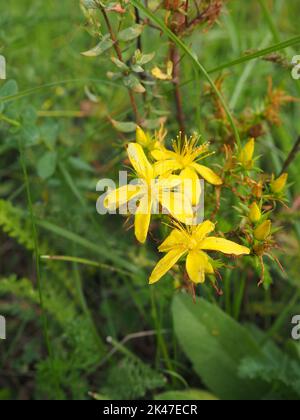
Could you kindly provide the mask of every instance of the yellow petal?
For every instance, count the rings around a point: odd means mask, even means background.
[[[172,76],[173,64],[171,69],[170,67],[169,69],[169,62],[168,64],[167,73],[164,73],[159,67],[155,67],[151,70],[152,76],[160,80],[164,80],[164,81],[168,80],[172,80]],[[171,63],[172,65],[172,62]]]
[[[181,177],[174,175],[167,175],[165,176],[161,176],[158,181],[158,186],[161,191],[165,191],[174,189],[182,184],[182,180]]]
[[[221,238],[213,237],[209,237],[205,239],[204,239],[200,246],[203,250],[219,251],[225,254],[232,255],[249,255],[250,253],[250,249],[244,246],[239,245],[234,242]]]
[[[183,223],[188,224],[192,224],[194,217],[193,209],[191,203],[182,193],[178,192],[164,192],[160,194],[159,200],[164,209],[165,209],[177,220]]]
[[[188,197],[192,204],[192,205],[196,206],[199,202],[201,194],[201,186],[199,178],[195,170],[193,169],[187,168],[182,171],[180,175],[183,180],[183,184],[182,189],[184,195]]]
[[[159,252],[168,252],[173,249],[176,248],[183,248],[186,246],[187,240],[186,236],[180,231],[178,229],[174,229],[171,233],[166,239],[160,246],[159,248]]]
[[[160,176],[165,174],[167,173],[171,173],[178,170],[182,168],[182,167],[175,159],[173,160],[161,160],[155,163],[154,166],[154,171],[156,176]]]
[[[168,160],[172,159],[172,160],[176,159],[176,155],[174,152],[170,151],[163,147],[158,144],[156,145],[156,149],[151,152],[152,157],[156,160],[158,161],[163,160]]]
[[[115,210],[127,203],[135,197],[140,193],[141,189],[139,186],[131,185],[127,185],[120,188],[109,193],[106,197],[104,201],[104,207],[110,210]]]
[[[207,236],[215,230],[215,224],[210,221],[205,221],[194,229],[193,235],[196,238],[197,242],[200,242]]]
[[[284,189],[287,183],[288,179],[288,175],[287,173],[283,173],[282,175],[271,183],[271,190],[275,193],[281,193]]]
[[[242,150],[239,156],[239,159],[243,166],[247,169],[252,169],[253,165],[253,158],[255,150],[255,140],[253,137],[246,145]]]
[[[255,239],[262,241],[266,240],[270,235],[271,234],[272,224],[270,220],[267,220],[257,227],[254,232]]]
[[[141,200],[135,215],[135,235],[138,241],[143,244],[146,241],[150,224],[151,216],[152,205],[151,198],[146,194]]]
[[[147,158],[141,145],[140,145],[136,143],[129,143],[127,147],[127,153],[133,167],[139,176],[144,179],[146,178],[148,180],[153,178],[154,177],[154,173],[152,165],[149,162]]]
[[[160,280],[179,260],[186,252],[184,249],[177,249],[170,251],[165,257],[161,259],[153,271],[150,277],[149,284],[153,284]]]
[[[213,171],[209,168],[205,166],[201,165],[197,163],[193,163],[191,166],[196,170],[198,174],[208,182],[213,185],[219,186],[223,184],[223,182],[221,178]]]
[[[214,273],[213,268],[209,262],[208,256],[204,253],[200,251],[190,251],[187,257],[186,266],[187,272],[191,280],[196,284],[205,282],[205,273],[210,273],[210,274]]]

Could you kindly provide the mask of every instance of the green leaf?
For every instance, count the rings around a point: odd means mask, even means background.
[[[139,65],[135,64],[134,63],[131,67],[134,72],[137,73],[142,73],[144,72],[144,68]]]
[[[119,33],[118,36],[118,40],[122,41],[127,42],[131,41],[137,38],[142,34],[144,26],[140,24],[136,24],[131,27],[127,28]]]
[[[91,173],[94,173],[94,170],[92,166],[91,165],[80,158],[78,157],[70,157],[68,160],[68,161],[73,168],[77,170],[83,171]]]
[[[138,60],[137,58],[137,64],[143,65],[147,64],[155,57],[155,53],[152,53],[148,54],[142,54],[139,58]]]
[[[171,400],[169,401],[180,400],[184,401],[191,400],[195,400],[204,401],[217,400],[219,399],[212,394],[208,392],[200,390],[194,389],[187,389],[189,390],[177,391],[168,391],[160,394],[155,397],[155,400]]]
[[[87,9],[97,9],[98,7],[95,3],[95,1],[93,0],[81,0],[83,6]]]
[[[245,357],[258,357],[262,355],[261,349],[249,332],[226,314],[218,307],[202,299],[197,299],[196,303],[187,295],[177,295],[173,303],[173,316],[176,334],[185,353],[193,364],[194,368],[208,388],[212,392],[220,398],[226,400],[239,400],[260,399],[267,391],[268,387],[260,381],[239,378],[238,366]]]
[[[0,92],[0,98],[3,97],[15,95],[18,93],[18,86],[16,81],[14,80],[9,80],[1,87]]]
[[[103,38],[99,43],[97,46],[90,50],[82,53],[81,54],[88,57],[95,57],[99,56],[109,49],[114,45],[114,41],[110,38],[110,35],[107,35],[103,37]]]
[[[41,178],[45,180],[51,177],[55,173],[57,162],[57,153],[55,152],[46,152],[39,160],[37,164],[37,168],[38,174]]]
[[[113,126],[119,131],[125,133],[131,133],[136,131],[136,124],[132,122],[121,122],[113,120],[112,119]]]
[[[117,58],[115,57],[111,57],[111,61],[120,69],[123,71],[128,71],[129,69],[129,67],[124,63]]]
[[[144,86],[140,83],[139,79],[132,74],[124,78],[124,82],[125,86],[137,93],[144,93],[145,91],[145,90]]]

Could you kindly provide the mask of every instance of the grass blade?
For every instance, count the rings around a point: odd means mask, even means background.
[[[37,220],[37,225],[46,230],[62,238],[66,239],[79,245],[84,248],[89,250],[105,259],[114,263],[120,267],[128,270],[133,273],[135,273],[139,270],[133,265],[132,265],[126,260],[120,257],[104,247],[98,244],[96,244],[88,240],[77,234],[60,227],[50,222],[42,220]]]

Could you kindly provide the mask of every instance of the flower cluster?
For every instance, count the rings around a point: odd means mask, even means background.
[[[201,195],[201,179],[216,187],[220,188],[223,184],[223,179],[209,167],[205,166],[199,162],[211,155],[208,143],[199,144],[199,138],[195,135],[190,138],[180,135],[172,143],[172,149],[167,148],[165,141],[166,134],[162,128],[153,138],[138,126],[136,136],[136,142],[132,142],[127,145],[127,154],[133,169],[139,181],[133,185],[127,185],[113,191],[109,191],[104,202],[105,207],[110,210],[115,209],[132,201],[136,203],[135,219],[134,223],[136,239],[141,243],[146,243],[154,208],[160,207],[162,217],[168,217],[172,231],[159,247],[159,252],[166,254],[155,267],[150,277],[150,284],[156,283],[180,261],[185,262],[186,273],[190,281],[195,284],[204,283],[206,275],[215,275],[217,264],[207,252],[220,252],[227,255],[236,256],[249,255],[252,251],[247,247],[228,240],[221,236],[209,236],[216,228],[216,224],[211,221],[207,220],[202,223],[195,223],[195,211]],[[249,165],[247,153],[245,151],[241,158]]]

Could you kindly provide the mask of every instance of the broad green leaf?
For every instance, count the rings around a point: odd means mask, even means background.
[[[55,152],[46,152],[40,159],[37,164],[37,168],[38,174],[44,180],[49,178],[55,173],[57,162],[57,153]]]
[[[136,24],[119,32],[118,36],[118,40],[122,41],[127,42],[131,41],[137,38],[142,34],[144,26],[140,24]]]
[[[136,131],[136,124],[132,122],[121,122],[113,120],[112,119],[113,126],[119,131],[125,133],[131,133]]]
[[[187,389],[189,390],[177,391],[168,391],[158,395],[155,398],[155,400],[170,400],[168,401],[180,400],[184,401],[191,400],[208,401],[213,400],[217,400],[219,399],[212,394],[208,392],[200,390],[194,389]]]
[[[238,369],[241,361],[246,357],[259,357],[263,355],[259,346],[249,332],[226,314],[218,307],[202,299],[197,299],[195,304],[189,295],[177,295],[173,303],[173,315],[175,331],[182,348],[187,356],[191,361],[195,370],[208,388],[212,392],[218,397],[225,400],[244,400],[259,399],[268,391],[268,386],[259,381],[240,378]]]
[[[103,37],[103,38],[99,43],[97,46],[90,50],[82,53],[81,54],[88,57],[95,57],[99,56],[109,49],[114,45],[114,41],[110,38],[110,35],[107,35]]]

